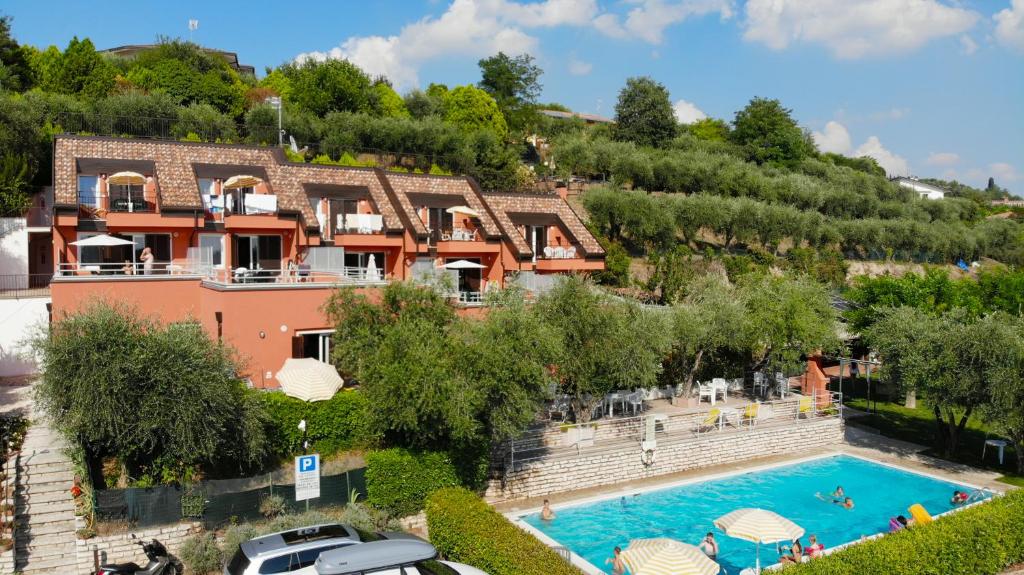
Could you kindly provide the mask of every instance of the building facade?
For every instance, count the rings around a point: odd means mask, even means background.
[[[277,148],[60,135],[55,140],[52,242],[55,271],[51,286],[53,318],[57,319],[99,298],[124,304],[165,321],[193,320],[239,350],[254,387],[276,387],[274,375],[288,357],[329,358],[331,328],[321,308],[333,290],[344,287],[374,294],[389,281],[420,281],[437,285],[462,308],[481,306],[485,292],[516,282],[534,294],[549,288],[555,275],[604,269],[604,251],[569,205],[557,195],[483,193],[471,178],[409,174],[374,169],[292,163]]]

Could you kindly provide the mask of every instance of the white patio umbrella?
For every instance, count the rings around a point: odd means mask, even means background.
[[[375,257],[372,253],[368,258],[366,268],[366,279],[369,281],[380,281],[380,273],[377,267]]]
[[[803,528],[791,521],[771,511],[755,508],[746,508],[733,511],[715,520],[713,524],[729,536],[757,543],[756,573],[760,573],[759,548],[762,543],[768,544],[794,540],[803,536],[805,532]]]
[[[471,217],[479,217],[479,212],[467,206],[463,205],[458,205],[446,209],[446,213],[454,214],[459,213],[467,215]]]
[[[229,178],[223,183],[223,189],[229,190],[255,186],[263,182],[261,178],[251,175],[237,175]]]
[[[145,184],[146,180],[145,176],[139,173],[130,171],[121,171],[108,176],[107,181],[109,184],[116,185],[141,185]]]
[[[343,380],[332,365],[321,362],[313,358],[288,358],[276,375],[282,391],[287,395],[306,401],[318,401],[330,399],[343,385]]]
[[[447,269],[483,269],[487,266],[482,265],[478,263],[465,260],[457,260],[455,261],[446,263],[443,267]]]
[[[69,244],[81,247],[103,247],[127,245],[134,245],[133,241],[120,238],[106,234],[101,234],[84,239],[72,242]]]
[[[667,538],[632,540],[626,550],[622,552],[621,556],[632,575],[717,575],[720,571],[720,566],[708,557],[705,553],[695,546]]]

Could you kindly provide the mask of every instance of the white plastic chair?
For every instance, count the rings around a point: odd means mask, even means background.
[[[711,405],[715,405],[716,401],[716,394],[714,389],[711,385],[705,384],[698,384],[698,402],[705,397],[707,397]]]
[[[576,248],[577,247],[573,246],[566,249],[565,256],[567,259],[571,259],[576,257]]]
[[[545,257],[550,259],[554,257],[554,250],[551,246],[547,246],[543,248],[543,253]]]
[[[632,393],[627,397],[627,401],[631,408],[632,413],[635,415],[638,411],[642,413],[644,406],[644,398],[643,400],[644,393],[641,391],[637,391]]]

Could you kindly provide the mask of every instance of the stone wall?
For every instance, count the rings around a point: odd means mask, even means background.
[[[77,575],[89,575],[95,573],[94,553],[98,551],[100,564],[133,561],[143,566],[148,562],[141,548],[131,536],[133,532],[138,540],[147,541],[155,538],[167,547],[172,555],[177,553],[181,545],[189,536],[202,530],[202,523],[181,523],[177,524],[144,530],[97,537],[85,540],[78,539],[76,544],[77,566]]]
[[[487,493],[487,499],[495,501],[545,496],[549,494],[637,480],[662,475],[774,455],[797,453],[840,444],[844,437],[842,420],[838,416],[802,422],[796,425],[774,425],[721,433],[709,433],[703,436],[676,440],[659,438],[654,462],[647,466],[643,460],[639,445],[617,447],[604,452],[576,457],[568,456],[517,463],[514,471],[508,474],[504,482],[493,481]]]
[[[3,510],[9,509],[14,510],[14,500],[13,489],[17,458],[13,453],[6,460],[2,469],[4,475],[7,479],[0,481],[0,504],[4,505],[0,513],[0,521],[5,522],[13,520],[13,511],[9,512]],[[14,573],[15,564],[14,547],[5,551],[0,551],[0,575],[6,575]],[[12,537],[5,529],[0,532],[0,538]],[[6,488],[11,485],[10,491]]]

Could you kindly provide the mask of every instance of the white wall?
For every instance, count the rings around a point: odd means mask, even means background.
[[[0,218],[0,275],[16,276],[25,276],[17,281],[23,281],[24,285],[8,284],[6,279],[0,287],[13,288],[18,287],[27,288],[29,268],[28,263],[28,235],[25,218]]]
[[[52,300],[48,298],[0,298],[0,377],[27,375],[37,372],[34,358],[24,357],[28,349],[24,341],[33,334],[37,327],[47,325],[48,315],[46,305]]]

